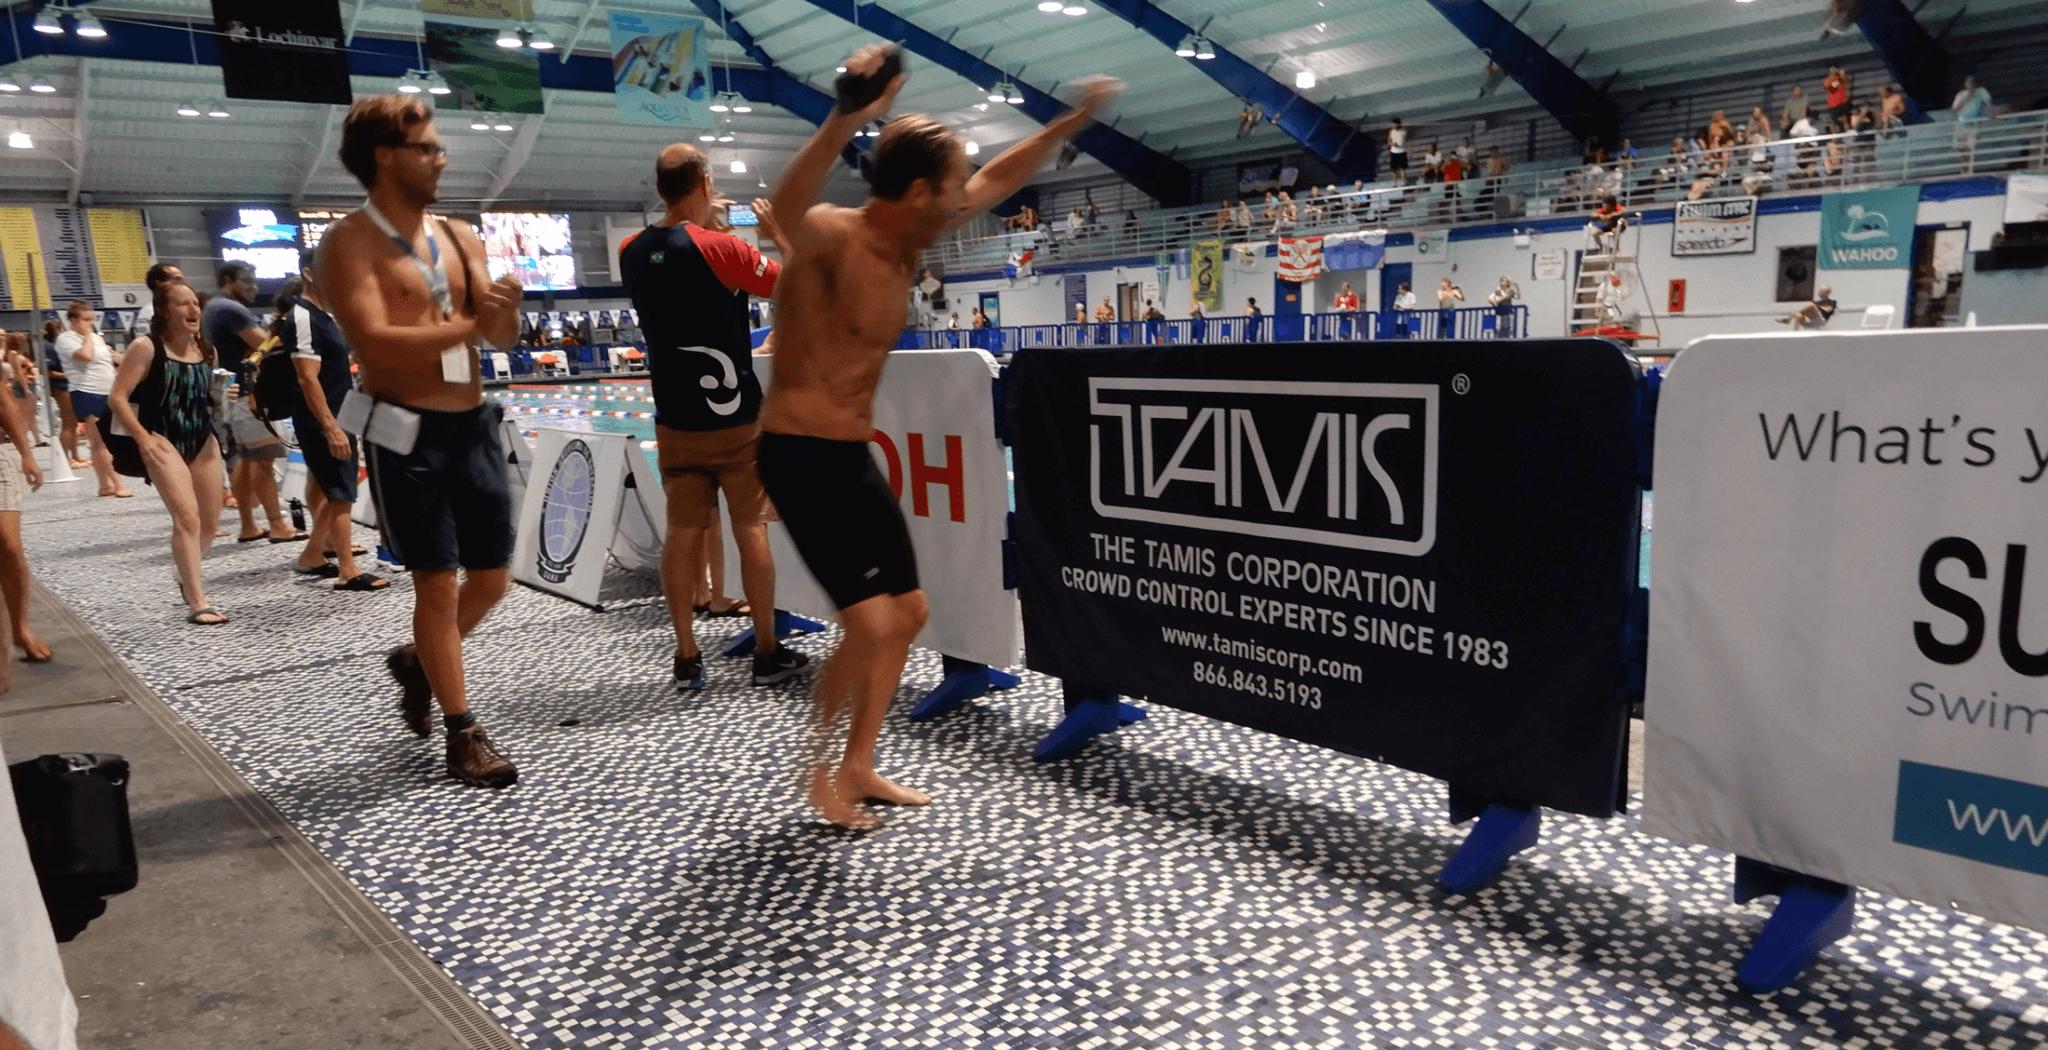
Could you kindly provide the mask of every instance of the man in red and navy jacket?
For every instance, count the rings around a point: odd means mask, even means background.
[[[754,684],[785,682],[806,667],[808,658],[776,644],[774,628],[774,572],[765,527],[777,515],[754,469],[762,391],[752,367],[748,296],[771,296],[781,267],[742,239],[709,227],[722,224],[725,202],[715,194],[709,161],[694,145],[678,144],[663,149],[656,163],[656,188],[668,208],[663,217],[620,247],[621,274],[645,335],[656,414],[657,455],[666,493],[668,528],[663,561],[663,589],[677,634],[673,673],[678,691],[703,687],[702,655],[691,633],[696,580],[703,567],[706,530],[715,524],[719,492],[724,494],[741,563],[743,587],[755,629]],[[778,235],[765,202],[756,201],[762,231],[772,239]]]

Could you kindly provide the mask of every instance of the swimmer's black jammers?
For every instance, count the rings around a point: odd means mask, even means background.
[[[900,45],[890,45],[881,66],[872,74],[864,76],[849,71],[838,75],[835,81],[837,111],[841,114],[849,114],[864,108],[880,97],[890,81],[903,71],[903,52]]]

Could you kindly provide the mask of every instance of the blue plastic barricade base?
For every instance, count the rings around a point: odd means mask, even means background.
[[[1534,845],[1540,836],[1541,808],[1532,804],[1490,797],[1450,784],[1449,789],[1450,820],[1455,825],[1476,816],[1478,820],[1464,841],[1446,862],[1438,878],[1438,884],[1446,893],[1469,894],[1484,888],[1502,871],[1513,855]]]
[[[950,712],[964,702],[987,695],[990,691],[1011,689],[1021,683],[1020,677],[987,665],[942,654],[943,679],[941,683],[924,697],[912,710],[909,717],[914,721],[929,720]]]
[[[1128,702],[1119,702],[1118,709],[1119,726],[1127,726],[1146,719],[1148,715],[1146,711]]]
[[[1143,717],[1143,711],[1123,702],[1118,694],[1063,684],[1068,714],[1033,750],[1033,760],[1043,763],[1061,760],[1072,755],[1094,736],[1114,731],[1129,723],[1124,719],[1125,709],[1135,712],[1139,719]]]
[[[821,622],[798,616],[777,608],[774,614],[775,632],[778,639],[798,634],[820,633],[826,629],[826,625]],[[753,655],[755,648],[755,631],[749,627],[736,637],[721,651],[721,657],[730,658]]]
[[[1854,923],[1855,887],[1739,856],[1735,860],[1733,900],[1739,904],[1774,893],[1780,900],[1737,973],[1737,984],[1750,992],[1769,993],[1784,988],[1810,965],[1824,948],[1848,934]]]

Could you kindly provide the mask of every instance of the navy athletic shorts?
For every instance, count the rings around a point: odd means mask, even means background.
[[[758,445],[757,462],[760,479],[807,567],[840,610],[879,595],[901,595],[920,589],[914,551],[900,505],[869,450],[868,443],[763,432]]]
[[[309,475],[329,500],[352,503],[358,498],[358,463],[359,449],[357,440],[352,434],[348,437],[350,453],[346,461],[338,460],[331,454],[320,422],[303,411],[291,416],[294,431]]]
[[[421,426],[413,451],[403,456],[370,443],[364,443],[372,494],[385,545],[408,570],[498,569],[510,566],[514,536],[513,510],[506,475],[506,456],[500,436],[503,406],[491,400],[463,412],[419,411]]]

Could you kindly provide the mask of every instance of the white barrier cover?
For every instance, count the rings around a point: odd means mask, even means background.
[[[982,350],[948,350],[892,352],[876,397],[874,425],[878,436],[870,447],[899,496],[917,556],[920,581],[930,603],[930,618],[917,643],[945,654],[998,667],[1013,666],[1019,658],[1016,594],[1003,588],[1001,544],[1007,534],[1008,470],[1003,448],[995,438],[990,380],[996,372],[993,358]],[[792,612],[837,622],[834,606],[810,574],[780,523],[768,529],[777,572],[777,606]],[[727,592],[737,594],[740,580],[736,547],[726,543]],[[771,382],[772,356],[753,359],[765,389]]]
[[[1648,665],[1645,828],[1843,882],[1967,909],[2001,921],[2048,930],[2048,400],[2048,328],[1979,329],[1702,339],[1676,361],[1660,398],[1655,469],[1657,509]]]
[[[628,457],[641,457],[636,442],[625,435],[546,429],[539,430],[528,484],[518,512],[512,579],[590,606],[598,604],[609,551],[627,493],[624,483],[630,469]]]

